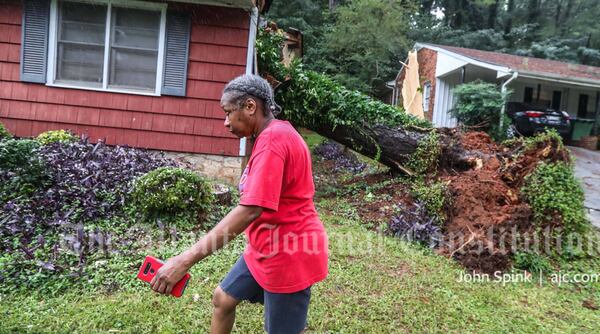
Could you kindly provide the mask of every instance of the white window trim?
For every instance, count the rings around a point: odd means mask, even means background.
[[[423,94],[422,98],[423,104],[423,111],[428,113],[430,112],[429,108],[431,95],[431,81],[427,81],[423,83]]]
[[[58,24],[57,20],[58,16],[58,0],[52,0],[50,10],[49,33],[48,58],[47,75],[46,85],[53,87],[74,88],[76,89],[98,91],[141,95],[154,96],[160,96],[161,94],[165,56],[166,15],[167,3],[155,3],[138,1],[120,0],[64,0],[73,2],[102,4],[107,5],[108,12],[105,38],[105,45],[102,88],[80,85],[74,85],[55,82],[56,69],[57,35]],[[154,92],[147,90],[135,90],[108,88],[108,62],[110,21],[112,16],[110,13],[113,4],[123,7],[143,9],[149,9],[160,10],[161,15],[158,46],[157,63],[156,83]]]

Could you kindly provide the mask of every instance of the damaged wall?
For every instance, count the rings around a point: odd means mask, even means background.
[[[436,80],[435,75],[437,60],[437,52],[426,48],[422,48],[417,53],[417,58],[419,65],[419,79],[421,88],[425,82],[429,81],[431,86],[430,97],[428,112],[424,112],[424,118],[432,122],[433,108],[435,100],[435,94]],[[400,92],[402,89],[403,83],[405,76],[405,70],[404,66],[396,80],[397,91]]]

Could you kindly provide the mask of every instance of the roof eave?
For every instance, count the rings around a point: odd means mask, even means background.
[[[437,46],[425,43],[421,43],[417,42],[414,49],[419,50],[422,48],[428,48],[462,60],[477,66],[493,70],[498,72],[498,77],[502,77],[508,75],[514,71],[508,67],[475,59],[471,57],[467,56],[448,50],[442,48]]]
[[[272,1],[270,0],[224,0],[226,1],[218,0],[175,0],[174,2],[186,3],[206,5],[220,6],[223,7],[240,8],[248,10],[254,7],[258,7],[261,12],[267,11]]]
[[[566,84],[597,88],[600,88],[600,80],[598,80],[579,78],[567,77],[553,74],[524,71],[516,71],[519,72],[519,77],[524,78],[537,79],[542,80],[546,80],[556,82],[560,82]]]
[[[544,73],[525,71],[490,63],[485,62],[441,48],[437,46],[425,43],[417,43],[415,45],[415,49],[419,49],[424,47],[453,56],[457,57],[478,66],[485,67],[490,69],[497,70],[499,74],[502,72],[507,73],[503,76],[516,72],[520,73],[518,77],[552,81],[556,82],[587,87],[600,88],[600,80],[568,77],[549,73]],[[489,63],[489,67],[485,65]],[[501,75],[497,76],[501,78]]]

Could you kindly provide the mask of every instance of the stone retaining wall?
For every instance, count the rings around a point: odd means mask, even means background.
[[[238,184],[241,172],[243,157],[235,157],[215,155],[189,153],[171,152],[163,152],[165,156],[177,161],[186,167],[196,171],[201,175],[219,180],[235,186]]]

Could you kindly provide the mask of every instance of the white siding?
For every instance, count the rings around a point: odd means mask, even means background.
[[[468,64],[468,62],[461,60],[445,54],[439,51],[437,54],[436,71],[435,76],[440,77],[445,75],[450,72],[455,70]]]
[[[455,127],[457,124],[457,120],[451,116],[450,111],[454,104],[453,88],[459,83],[460,77],[459,73],[443,78],[437,78],[436,82],[434,110],[432,122],[435,127]]]

